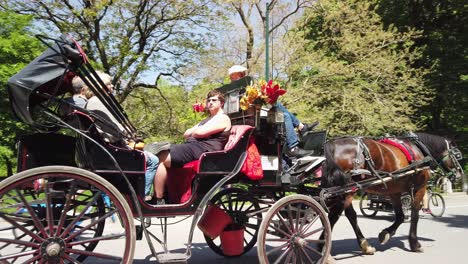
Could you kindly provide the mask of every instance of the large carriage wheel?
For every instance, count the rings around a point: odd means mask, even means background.
[[[80,263],[85,260],[90,263],[103,262],[112,262],[131,263],[133,258],[135,239],[135,232],[130,208],[121,194],[115,187],[98,175],[78,168],[59,166],[50,166],[28,170],[15,175],[0,182],[0,241],[0,263]]]
[[[301,195],[292,195],[283,198],[274,204],[268,211],[261,224],[258,239],[258,257],[260,263],[326,263],[331,249],[331,227],[325,212],[318,202],[309,196]]]
[[[226,256],[223,252],[220,238],[212,239],[208,236],[204,235],[206,241],[209,247],[216,253],[222,256],[231,257],[236,257],[242,255],[247,252],[256,244],[259,227],[262,219],[262,215],[260,211],[260,206],[258,202],[248,191],[238,188],[228,188],[219,192],[211,199],[211,203],[216,205],[230,215],[233,219],[234,224],[245,227],[244,236],[244,251],[240,254],[236,256]]]
[[[364,193],[361,198],[360,202],[359,203],[360,210],[363,216],[369,217],[373,217],[376,216],[377,212],[377,210],[370,209],[370,207],[372,202],[373,201],[369,200],[369,196],[368,193]]]

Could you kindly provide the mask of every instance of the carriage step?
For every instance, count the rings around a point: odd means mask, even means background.
[[[157,255],[157,260],[158,258],[159,263],[187,263],[188,257],[186,254],[182,253],[163,253]]]

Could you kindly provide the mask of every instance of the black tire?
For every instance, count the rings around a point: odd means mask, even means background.
[[[319,264],[326,263],[328,259],[331,247],[331,228],[326,214],[320,204],[309,196],[301,195],[291,195],[281,199],[270,208],[262,221],[258,237],[258,244],[257,248],[259,261],[261,264],[272,263],[289,263],[292,261],[295,263],[315,263]]]
[[[371,200],[368,199],[368,193],[364,193],[359,203],[360,210],[363,216],[368,217],[375,217],[377,213],[377,210],[370,209]]]
[[[211,199],[211,203],[217,205],[233,218],[233,224],[245,227],[244,236],[244,250],[241,254],[234,256],[228,256],[223,253],[220,237],[212,239],[208,236],[204,235],[206,241],[208,245],[213,251],[219,255],[227,257],[237,257],[244,254],[254,247],[257,241],[258,232],[262,219],[262,215],[260,211],[260,206],[256,199],[247,191],[239,188],[228,188],[219,192]]]
[[[445,202],[442,196],[443,195],[441,195],[437,193],[431,193],[429,196],[428,206],[430,210],[430,214],[434,217],[440,217],[444,214],[445,210]]]
[[[20,263],[26,262],[53,263],[80,263],[86,260],[90,263],[113,261],[123,263],[132,263],[135,246],[135,232],[130,208],[120,192],[110,183],[98,175],[78,168],[62,166],[48,166],[28,170],[12,176],[0,183],[0,231],[10,231],[0,238],[0,261]],[[106,244],[123,239],[125,249],[118,251],[113,251],[110,255],[107,247],[97,247],[98,244]],[[119,224],[109,223],[113,219],[121,220]],[[104,201],[104,196],[108,196],[108,203]]]

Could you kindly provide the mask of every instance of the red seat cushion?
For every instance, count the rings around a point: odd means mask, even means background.
[[[190,199],[192,192],[192,182],[195,176],[199,171],[200,160],[195,160],[186,164],[181,168],[168,168],[167,188],[170,203],[183,203]],[[227,150],[233,148],[239,141],[243,134],[244,135],[246,131],[249,131],[253,127],[246,125],[236,125],[231,128],[229,139],[226,144],[224,149]],[[259,177],[258,171],[254,177]],[[263,178],[263,172],[261,176]]]
[[[170,203],[183,203],[190,199],[192,192],[191,184],[193,179],[198,171],[199,165],[199,160],[195,160],[185,164],[182,168],[168,168],[167,172],[168,174],[167,182],[166,183],[168,192],[168,196]]]

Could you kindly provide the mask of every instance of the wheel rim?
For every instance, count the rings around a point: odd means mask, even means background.
[[[115,191],[110,191],[101,182],[91,179],[86,175],[63,172],[45,172],[41,170],[33,169],[39,173],[27,172],[16,175],[0,188],[0,231],[4,234],[0,238],[0,262],[13,263],[35,262],[62,263],[77,263],[85,260],[91,263],[103,260],[107,261],[129,263],[133,255],[133,222],[131,216],[127,213],[119,213],[129,209],[123,198],[116,196]],[[121,253],[115,252],[111,255],[104,249],[106,245],[120,240],[124,240],[126,250]],[[120,225],[111,223],[113,219],[121,221]],[[104,202],[105,194],[108,198],[109,203]]]
[[[260,228],[258,248],[259,259],[260,263],[325,263],[329,255],[331,244],[331,230],[326,214],[319,204],[310,197],[300,196],[297,198],[291,196],[283,198],[279,201],[269,210],[262,223]]]
[[[374,210],[370,209],[371,205],[371,200],[368,199],[368,195],[367,193],[363,195],[359,203],[360,207],[360,210],[363,216],[369,217],[373,217],[377,214],[377,210]]]
[[[240,256],[247,252],[256,244],[259,227],[261,223],[262,217],[259,204],[247,191],[236,188],[231,188],[223,190],[214,196],[211,200],[212,203],[218,206],[232,217],[234,224],[245,227],[244,236],[244,250],[242,254],[234,256],[226,256],[223,252],[220,238],[211,239],[211,238],[205,235],[205,239],[209,247],[216,253],[222,256],[231,257],[235,257]]]

